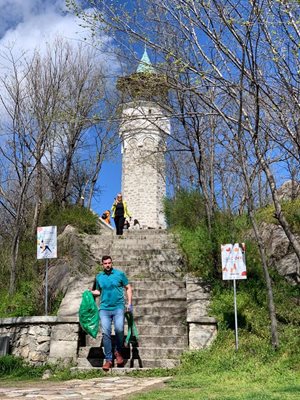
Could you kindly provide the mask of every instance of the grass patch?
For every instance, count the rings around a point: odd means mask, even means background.
[[[97,224],[98,216],[87,209],[79,206],[73,205],[69,205],[64,208],[60,208],[53,204],[49,204],[43,211],[41,217],[40,226],[54,225],[58,226],[58,233],[61,233],[66,225],[71,225],[77,228],[80,233],[96,234],[100,231]]]
[[[295,400],[299,398],[300,390],[300,370],[297,361],[300,355],[299,346],[286,353],[289,348],[284,346],[278,351],[273,351],[266,340],[256,338],[258,337],[241,329],[239,337],[239,350],[235,352],[234,337],[234,332],[230,330],[223,330],[211,348],[201,351],[188,352],[183,356],[181,366],[169,372],[174,375],[164,388],[144,393],[129,396],[127,400],[169,400],[173,399],[188,400],[192,399],[203,400],[217,400],[221,399],[240,400],[253,400],[264,399],[277,400],[281,399],[290,400]],[[296,357],[290,357],[291,352],[297,352]]]
[[[0,380],[6,380],[4,381],[10,380],[14,381],[15,380],[35,380],[42,377],[43,373],[49,367],[45,366],[33,366],[26,362],[22,359],[18,357],[15,357],[11,355],[0,356]]]
[[[292,201],[286,201],[282,202],[281,206],[284,214],[291,228],[294,233],[300,233],[300,198]],[[268,223],[273,224],[278,224],[278,220],[275,217],[275,209],[273,205],[269,205],[260,209],[256,212],[256,216],[259,221]]]

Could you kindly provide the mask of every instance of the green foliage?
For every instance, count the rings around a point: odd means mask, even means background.
[[[160,399],[171,400],[176,399],[189,400],[193,399],[198,400],[256,400],[260,399],[275,400],[295,400],[299,397],[300,383],[300,367],[299,363],[300,355],[299,345],[292,348],[288,342],[282,344],[281,348],[277,352],[273,350],[266,339],[244,329],[239,329],[239,350],[235,351],[234,331],[220,327],[218,336],[211,347],[204,350],[187,352],[182,356],[181,365],[169,373],[174,376],[164,388],[144,393],[129,396],[128,400],[151,400]],[[165,376],[162,372],[159,376]]]
[[[11,379],[20,379],[24,380],[40,378],[45,370],[47,369],[47,366],[33,366],[26,362],[21,358],[10,355],[0,356],[0,378]]]
[[[225,393],[230,394],[230,386],[232,385],[233,392],[240,388],[243,392],[248,385],[248,393],[252,392],[257,384],[257,389],[262,389],[262,385],[268,385],[272,391],[276,388],[276,382],[280,381],[281,385],[293,381],[295,386],[297,364],[296,357],[286,357],[286,351],[290,349],[290,345],[284,344],[280,350],[276,352],[268,345],[268,341],[244,330],[240,328],[239,333],[239,349],[235,352],[234,337],[233,332],[226,330],[222,330],[211,348],[205,350],[186,353],[183,358],[183,362],[177,373],[178,378],[170,384],[173,388],[194,387],[200,387],[206,382],[218,387],[218,382],[222,382]],[[300,357],[299,348],[293,348]],[[240,399],[244,398],[237,396],[232,398]],[[184,373],[188,367],[189,374]]]
[[[64,297],[64,293],[60,291],[55,297],[49,299],[49,307],[50,311],[49,315],[56,316],[60,306],[61,302],[62,301]]]
[[[165,211],[167,223],[169,227],[187,227],[192,230],[197,228],[200,223],[206,218],[205,210],[205,206],[203,198],[198,191],[193,191],[179,190],[174,198],[165,200]]]
[[[84,232],[90,234],[96,234],[98,231],[97,223],[98,219],[98,216],[87,209],[76,205],[69,205],[64,208],[59,207],[54,204],[49,204],[43,211],[41,216],[40,225],[41,226],[55,225],[58,226],[58,232],[62,232],[65,226],[69,224],[77,228],[80,232]]]
[[[36,256],[36,237],[32,238],[28,229],[23,236],[20,242],[19,249],[19,256],[17,264],[17,278],[16,293],[11,297],[8,292],[10,273],[10,242],[2,242],[2,250],[0,254],[0,270],[2,278],[0,284],[0,294],[1,298],[0,309],[0,317],[10,317],[39,315],[44,313],[43,305],[44,303],[44,291],[42,281],[44,277],[44,264],[37,263]],[[58,225],[58,233],[62,232],[67,223],[77,227],[80,232],[95,233],[98,231],[97,224],[98,217],[88,210],[84,208],[76,206],[69,206],[63,209],[51,204],[46,207],[42,213],[39,226]],[[84,250],[77,244],[79,243],[61,243],[60,254],[69,254],[70,250],[78,252],[82,255],[81,260],[85,257]],[[62,298],[62,293],[54,298],[49,298],[49,307],[51,316],[56,313]],[[73,240],[66,238],[65,240]]]
[[[281,204],[283,212],[293,232],[300,234],[300,198],[292,201],[286,201]],[[269,205],[265,207],[258,210],[256,214],[257,219],[262,222],[262,221],[267,223],[278,224],[278,220],[275,217],[275,209],[273,205]]]
[[[266,285],[259,252],[256,243],[248,239],[249,223],[247,216],[234,216],[216,211],[211,222],[211,230],[209,231],[205,217],[199,221],[196,226],[184,226],[183,222],[174,224],[180,244],[188,262],[188,269],[210,283],[212,288],[212,298],[210,314],[217,318],[221,330],[225,332],[234,332],[234,320],[233,293],[232,281],[222,281],[221,272],[221,262],[220,245],[225,243],[246,242],[247,280],[237,281],[237,298],[238,320],[239,329],[247,335],[254,341],[263,342],[265,346],[269,347],[270,339],[270,326]],[[300,321],[300,311],[296,304],[299,300],[298,288],[290,285],[275,271],[270,270],[277,317],[279,325],[280,336],[284,342],[294,344],[293,334]],[[176,219],[176,212],[185,212],[181,204],[188,204],[190,193],[181,192],[180,196],[168,201],[168,212],[176,222],[182,217]],[[286,214],[290,219],[295,217],[299,211],[296,205],[300,205],[297,201],[283,204]],[[267,207],[257,214],[262,218],[272,217],[271,208]],[[190,219],[194,220],[190,209],[188,213]],[[180,206],[176,206],[178,201]]]
[[[190,230],[186,228],[181,228],[176,231],[180,234],[179,243],[186,257],[190,271],[194,272],[197,275],[209,279],[213,272],[211,267],[213,264],[213,259],[212,244],[209,238],[208,231],[205,226],[199,225],[194,231]]]
[[[6,317],[29,316],[37,315],[37,310],[39,310],[40,304],[40,298],[39,294],[37,290],[38,286],[38,280],[33,280],[31,281],[24,281],[19,284],[16,293],[11,297],[6,289],[2,289],[0,293],[1,300],[0,307],[0,317],[2,318]]]

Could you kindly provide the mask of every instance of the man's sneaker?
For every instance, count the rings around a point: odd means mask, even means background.
[[[124,365],[124,360],[121,354],[117,351],[116,350],[114,354],[115,356],[116,362],[118,367],[123,367]]]
[[[105,371],[109,371],[112,367],[112,361],[110,360],[105,360],[107,361],[103,364],[102,369]]]

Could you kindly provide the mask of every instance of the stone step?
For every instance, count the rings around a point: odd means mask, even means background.
[[[181,272],[173,272],[175,273],[167,272],[156,272],[147,271],[143,272],[139,272],[141,273],[135,272],[131,272],[127,274],[129,279],[131,280],[144,279],[152,279],[156,278],[161,282],[170,280],[170,278],[177,279],[184,278],[185,274]]]
[[[164,317],[162,316],[166,316],[173,315],[174,317],[179,315],[183,316],[186,315],[186,307],[184,306],[177,306],[177,304],[173,305],[165,306],[155,306],[139,305],[134,307],[134,318],[135,320],[139,318],[141,316],[151,316],[149,315]]]
[[[130,281],[131,282],[137,280],[152,280],[156,278],[157,279],[161,282],[164,281],[168,281],[171,279],[183,279],[185,275],[184,273],[180,272],[172,272],[162,271],[158,272],[146,271],[129,271],[125,273]]]
[[[131,230],[129,229],[124,232],[124,236],[144,237],[147,236],[155,236],[159,235],[164,236],[172,236],[172,233],[164,229],[149,229]]]
[[[132,358],[151,359],[158,359],[179,358],[181,355],[187,348],[186,346],[176,347],[147,347],[139,347],[127,348],[126,350],[122,350],[122,354],[124,359],[128,360]],[[105,358],[104,353],[102,347],[79,347],[78,358],[95,359],[103,360]]]
[[[151,253],[152,252],[157,254],[162,251],[163,252],[167,253],[169,252],[173,252],[177,254],[180,254],[176,245],[171,243],[163,243],[159,242],[155,243],[147,243],[143,245],[142,243],[128,243],[124,242],[122,246],[120,245],[117,246],[113,245],[110,248],[111,252],[119,252],[123,254],[127,252],[127,253],[132,252],[141,252],[141,254],[146,254],[150,252]],[[103,246],[100,245],[101,249]]]
[[[115,248],[110,249],[110,254],[114,260],[118,258],[121,260],[125,258],[129,260],[136,260],[142,258],[150,258],[154,260],[159,260],[163,261],[166,259],[177,260],[181,260],[182,256],[177,252],[172,249],[157,249],[151,248],[147,249],[143,248],[139,249],[129,249],[131,250],[120,248],[117,249]]]
[[[187,304],[186,302],[186,298],[156,298],[152,296],[149,292],[149,297],[145,297],[143,298],[135,296],[135,297],[133,301],[134,311],[137,306],[144,306],[163,307],[180,307],[186,309]]]
[[[177,250],[178,248],[176,244],[173,240],[163,239],[159,237],[157,238],[152,237],[151,239],[135,239],[121,238],[124,240],[114,240],[114,241],[100,237],[90,237],[83,240],[87,243],[89,247],[94,249],[97,248],[106,248],[110,247],[111,248],[136,248],[141,249],[160,248],[158,249],[171,248]]]
[[[149,289],[153,290],[160,289],[175,289],[186,288],[186,283],[182,280],[168,279],[170,280],[164,281],[159,281],[147,279],[143,280],[132,280],[131,283],[134,288],[141,289]]]
[[[147,279],[145,278],[152,279],[158,279],[162,278],[162,280],[171,279],[183,279],[185,275],[184,272],[180,271],[175,271],[169,270],[171,271],[160,269],[162,270],[151,268],[128,268],[124,267],[120,270],[125,273],[130,280],[131,281],[139,279]]]
[[[134,268],[138,267],[149,268],[149,266],[155,267],[164,266],[175,268],[178,268],[178,264],[174,264],[169,261],[169,259],[162,260],[160,261],[148,259],[143,260],[143,261],[135,259],[133,260],[129,260],[122,258],[123,259],[119,259],[113,258],[113,263],[114,267],[118,269],[122,269],[124,267],[130,267]],[[183,264],[179,264],[181,268],[184,268]]]
[[[152,243],[157,244],[176,244],[177,242],[176,238],[168,235],[159,236],[161,235],[153,236],[142,235],[136,236],[132,235],[128,235],[124,234],[122,238],[118,237],[114,238],[111,242],[114,246],[118,246],[119,244],[121,247],[124,243],[135,244],[133,243],[150,244]],[[95,236],[95,240],[97,240],[96,238]],[[108,243],[108,239],[106,242]]]
[[[186,288],[171,287],[160,289],[161,288],[147,289],[149,288],[144,289],[139,287],[139,286],[132,285],[134,289],[134,298],[139,299],[147,298],[147,299],[152,297],[158,299],[172,298],[173,299],[185,299],[186,301]]]
[[[187,335],[187,330],[186,326],[182,325],[170,325],[166,326],[150,325],[146,325],[140,324],[137,326],[138,334],[141,335],[161,336],[168,335],[173,337],[176,336],[182,336]],[[85,337],[85,342],[86,346],[96,347],[100,345],[102,338],[102,334],[100,329],[96,338],[92,338],[91,336],[87,335]],[[127,334],[127,327],[125,322],[124,338]],[[114,329],[112,329],[112,335],[114,335]]]
[[[132,358],[125,361],[125,368],[112,368],[112,374],[120,374],[130,372],[133,370],[142,368],[145,369],[150,368],[148,369],[159,368],[174,368],[180,364],[180,359],[144,359],[142,360],[138,358]],[[101,368],[103,364],[104,359],[94,359],[78,358],[77,363],[77,367],[71,369],[82,371],[90,370],[95,368]]]
[[[137,251],[129,252],[104,252],[100,249],[99,249],[93,253],[93,259],[101,265],[101,261],[103,254],[109,253],[112,259],[115,266],[124,264],[127,265],[150,265],[154,263],[158,264],[163,263],[171,264],[172,265],[184,267],[184,264],[181,256],[177,256],[172,254],[149,254],[147,255],[138,253]]]
[[[135,322],[137,326],[138,327],[140,323],[141,324],[146,325],[163,325],[161,326],[168,325],[181,325],[185,326],[186,320],[186,311],[181,314],[171,314],[163,316],[161,315],[149,315],[135,316]]]
[[[114,264],[114,268],[122,270],[125,272],[126,270],[144,272],[144,271],[157,272],[185,272],[185,269],[179,264],[173,264],[168,261],[169,260],[161,261],[149,260],[145,261],[136,261],[133,263],[132,261],[124,260],[121,263],[118,259]]]
[[[168,282],[171,280],[179,280],[184,278],[185,274],[184,272],[179,272],[157,271],[149,271],[140,269],[136,270],[127,270],[123,268],[118,268],[126,274],[131,284],[133,283],[131,282],[142,281],[153,281],[154,279],[158,279],[160,283],[161,282]],[[99,272],[102,272],[102,269],[100,267]]]
[[[187,335],[175,336],[168,335],[164,336],[140,335],[139,333],[138,341],[139,347],[148,348],[159,347],[166,348],[164,347],[181,348],[187,346]],[[83,356],[82,350],[84,352],[86,351],[81,349],[96,348],[100,347],[102,342],[101,338],[97,339],[88,340],[86,346],[80,347],[79,352],[79,356]],[[90,344],[91,340],[94,343]],[[166,335],[166,331],[164,334]],[[114,335],[113,338],[114,341]]]

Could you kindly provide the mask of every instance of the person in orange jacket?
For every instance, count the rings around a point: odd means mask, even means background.
[[[106,212],[105,210],[101,217],[104,221],[105,222],[110,225],[111,223],[110,218],[111,214],[110,210],[106,210]]]

